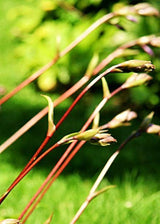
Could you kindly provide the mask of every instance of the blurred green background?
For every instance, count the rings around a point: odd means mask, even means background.
[[[57,51],[56,39],[60,36],[60,49],[61,51],[97,19],[121,5],[139,3],[139,1],[111,1],[93,0],[85,1],[79,0],[59,1],[43,0],[39,1],[33,0],[12,0],[0,1],[0,25],[1,29],[0,40],[0,96],[10,91],[35,71],[53,58]],[[55,183],[31,217],[27,223],[43,223],[53,210],[55,223],[68,223],[71,219],[87,195],[92,184],[108,158],[118,146],[139,124],[145,115],[155,110],[154,123],[159,124],[160,67],[159,63],[160,49],[153,49],[155,54],[152,58],[140,50],[139,55],[114,60],[111,65],[133,58],[145,60],[151,60],[156,67],[156,71],[152,73],[154,79],[148,85],[123,92],[115,97],[106,105],[101,114],[101,124],[105,123],[118,113],[129,108],[134,109],[139,115],[131,127],[119,128],[111,132],[119,142],[105,149],[87,144],[80,151]],[[131,142],[120,155],[111,168],[102,185],[113,184],[118,186],[93,201],[77,223],[109,223],[116,224],[125,223],[129,224],[150,223],[156,224],[160,222],[159,205],[160,194],[159,189],[159,174],[160,170],[159,163],[160,158],[159,147],[159,140],[157,136],[145,135]],[[46,106],[46,101],[39,95],[44,92],[53,99],[57,97],[82,77],[93,54],[98,53],[101,60],[120,45],[144,35],[159,34],[160,23],[158,18],[137,17],[138,23],[133,23],[121,18],[120,23],[126,30],[122,31],[109,24],[104,24],[91,34],[80,44],[57,63],[37,80],[26,87],[7,102],[0,109],[0,143],[2,143],[38,112]],[[0,193],[2,194],[24,166],[45,136],[47,128],[47,118],[44,118],[3,153],[0,157]],[[0,218],[17,218],[33,194],[66,148],[65,146],[46,157],[14,190],[1,206]],[[79,130],[102,97],[101,83],[98,83],[78,104],[55,135],[48,146],[65,135]],[[126,78],[127,74],[116,74],[107,79],[110,89],[113,90],[121,84]],[[75,98],[77,93],[55,109],[55,122],[57,122]],[[160,10],[160,2],[155,0],[150,2]]]

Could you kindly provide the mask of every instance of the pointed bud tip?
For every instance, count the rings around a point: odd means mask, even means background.
[[[117,66],[117,69],[120,69],[122,73],[123,72],[127,73],[130,72],[139,72],[137,73],[144,72],[149,72],[155,69],[155,67],[150,61],[138,60],[131,60],[123,62]]]
[[[131,124],[129,123],[127,123],[133,119],[135,119],[137,116],[136,112],[132,111],[129,109],[127,110],[126,110],[115,116],[108,124],[108,128],[116,128],[122,126],[127,126]]]
[[[151,76],[145,73],[141,73],[139,74],[135,73],[131,75],[125,82],[122,86],[122,88],[130,88],[142,85],[150,81],[152,78]]]
[[[152,134],[156,134],[160,136],[160,125],[152,124],[150,124],[146,131],[147,133]]]

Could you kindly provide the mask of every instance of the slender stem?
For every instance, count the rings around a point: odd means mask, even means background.
[[[137,44],[137,40],[132,40],[134,41],[131,41],[119,47],[110,54],[103,60],[102,61],[94,70],[93,73],[93,75],[99,73],[99,71],[100,71],[107,65],[117,57],[118,57],[122,54],[123,50],[131,47],[136,45]]]
[[[79,36],[69,45],[61,52],[57,55],[48,63],[39,70],[32,75],[9,93],[0,99],[0,105],[2,105],[4,103],[18,92],[23,88],[32,82],[36,79],[42,74],[46,71],[58,61],[58,59],[59,59],[64,56],[75,47],[84,39],[93,31],[98,27],[115,16],[117,14],[113,13],[108,13],[110,14],[105,15],[99,19],[95,22]]]
[[[58,162],[41,186],[23,211],[20,216],[19,219],[22,219],[25,214],[31,206],[32,206],[32,207],[30,210],[23,221],[23,223],[25,222],[32,213],[34,209],[35,209],[37,205],[43,197],[49,188],[55,180],[59,175],[57,177],[57,172],[55,175],[50,181],[50,178],[54,175],[55,171],[59,172],[59,170],[57,171],[57,170],[67,156],[73,148],[75,145],[77,141],[76,141],[71,144],[63,155]],[[89,118],[83,126],[81,130],[81,132],[85,131],[91,123],[95,116],[103,107],[108,100],[109,99],[122,90],[121,86],[112,92],[108,98],[104,98],[95,109]],[[75,155],[75,151],[77,154],[78,150],[82,147],[84,141],[81,141],[73,151],[73,155]],[[67,159],[68,159],[68,162],[65,164],[64,162],[62,166],[65,167],[62,169],[61,173],[63,170],[71,159],[72,159],[72,154],[70,154]],[[33,203],[34,202],[35,202],[34,204],[33,207],[32,205]],[[37,201],[35,201],[36,199],[37,198],[38,198]],[[47,186],[45,185],[48,184]],[[40,194],[41,192],[41,196]]]
[[[59,127],[69,114],[72,110],[82,97],[86,94],[89,89],[103,77],[109,74],[110,73],[112,73],[116,67],[120,66],[118,65],[114,65],[116,66],[113,66],[109,68],[98,76],[91,81],[82,91],[77,97],[72,104],[65,113],[59,121],[56,126],[56,129],[60,128]]]
[[[56,131],[69,114],[77,103],[88,90],[97,82],[104,76],[115,70],[114,69],[119,65],[115,65],[117,66],[112,66],[112,67],[108,69],[97,77],[90,82],[82,91],[77,97],[72,104],[65,113],[59,121],[56,126]],[[38,159],[31,164],[30,165],[28,168],[21,172],[21,173],[17,179],[16,177],[16,179],[10,187],[8,192],[7,190],[4,195],[0,198],[0,204],[2,203],[5,198],[6,198],[9,193],[18,183],[37,163],[45,156],[51,151],[52,151],[52,147],[46,151],[40,156],[39,155]],[[54,149],[54,146],[53,147]]]
[[[36,115],[32,118],[16,132],[9,138],[0,146],[0,153],[1,153],[8,147],[13,143],[19,138],[33,126],[46,115],[48,111],[48,107],[47,107],[42,110]],[[124,49],[131,47],[137,44],[137,40],[135,40],[125,44],[118,48],[104,59],[94,70],[93,73],[93,75],[97,75],[101,70],[120,54],[121,50]],[[55,107],[61,103],[63,101],[70,96],[79,89],[88,81],[90,77],[84,75],[76,84],[64,93],[58,98],[54,101],[54,107]]]
[[[31,128],[35,124],[48,113],[48,107],[47,107],[42,110],[36,115],[31,119],[23,126],[9,138],[0,146],[0,153],[1,153],[14,142],[21,136]],[[63,101],[70,96],[79,89],[87,82],[89,78],[86,76],[84,76],[73,86],[67,91],[54,101],[54,107],[55,107],[61,103]]]
[[[19,217],[20,221],[24,215],[28,210],[31,206],[35,200],[43,190],[44,188],[45,187],[46,187],[54,173],[55,173],[60,166],[71,151],[74,146],[76,145],[77,141],[74,141],[74,142],[70,144],[70,145],[60,159],[57,163],[53,168],[45,180],[40,187],[36,193],[32,198],[23,211]]]
[[[100,173],[94,184],[91,189],[89,193],[89,194],[86,199],[77,212],[76,215],[75,215],[70,223],[70,224],[74,224],[79,218],[88,205],[89,203],[94,197],[93,197],[96,191],[96,190],[106,174],[112,164],[120,152],[128,142],[132,140],[133,138],[137,137],[137,132],[135,132],[131,134],[120,146],[117,151],[115,151],[109,159]]]
[[[39,70],[37,71],[32,75],[24,81],[21,83],[14,89],[10,92],[0,99],[0,105],[2,105],[4,103],[18,92],[23,88],[28,85],[28,84],[32,82],[36,79],[42,74],[46,71],[54,64],[55,64],[59,57],[57,55],[54,59],[45,65]]]
[[[44,147],[48,142],[50,138],[50,136],[46,136],[46,137],[38,149],[34,154],[32,157],[20,173],[14,181],[7,190],[5,194],[0,198],[0,204],[2,203],[9,193],[14,187],[18,180],[19,181],[21,178],[21,176],[27,169],[37,157],[40,153]]]
[[[77,212],[76,214],[70,223],[71,224],[77,223],[76,222],[79,218],[88,205],[89,203],[88,199],[86,197],[86,199],[83,203],[80,208]]]
[[[99,185],[106,174],[110,167],[114,161],[115,159],[123,148],[124,148],[125,145],[134,138],[137,137],[137,132],[135,132],[129,136],[120,146],[116,152],[114,153],[113,154],[109,159],[104,167],[101,172],[96,181],[91,189],[89,194],[92,195],[96,190]]]
[[[15,181],[13,183],[9,188],[0,199],[0,204],[2,203],[7,196],[11,191],[19,182],[36,164],[50,152],[54,149],[60,146],[60,145],[58,142],[55,144],[47,150],[42,154],[33,162],[25,169],[24,170],[19,177],[17,177]]]

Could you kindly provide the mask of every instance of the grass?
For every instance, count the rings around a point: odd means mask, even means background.
[[[128,146],[128,151],[124,150],[111,168],[107,177],[102,183],[102,187],[108,184],[113,184],[117,187],[113,189],[95,199],[86,210],[77,223],[110,224],[143,224],[155,224],[160,223],[160,206],[159,202],[160,198],[160,193],[157,181],[159,178],[159,154],[157,148],[159,141],[158,139],[144,136],[141,141],[136,140]],[[106,160],[106,153],[110,154],[113,149],[111,147],[108,151],[87,145],[79,153],[71,163],[65,172],[53,185],[27,223],[32,223],[36,224],[43,223],[53,211],[53,223],[69,223],[76,212],[87,195],[95,179]],[[45,136],[46,126],[46,120],[44,119],[17,142],[3,153],[0,157],[0,193],[1,195],[18,174],[35,149],[40,143],[40,139]],[[38,111],[44,107],[45,101],[40,97],[40,93],[35,91],[35,86],[31,84],[11,99],[1,108],[0,115],[0,141],[1,143]],[[9,91],[25,78],[22,65],[14,57],[14,49],[17,43],[11,40],[10,29],[12,25],[9,21],[5,22],[7,11],[12,5],[20,3],[20,0],[12,1],[7,0],[5,1],[0,1],[0,22],[2,30],[0,40],[0,48],[3,53],[3,57],[1,57],[0,78],[0,84]],[[61,153],[61,148],[59,152],[55,153],[47,160],[45,160],[24,179],[13,191],[0,208],[0,219],[9,218],[17,218],[27,203],[43,181],[45,177]],[[80,124],[75,117],[80,116],[85,120],[85,113],[78,107],[72,112],[73,120],[71,116],[65,124],[66,129],[72,128],[71,123],[75,123],[74,128],[76,132],[80,128]],[[62,114],[70,102],[70,101],[56,109],[56,120]],[[119,135],[119,142],[127,135],[128,129],[122,132],[118,130],[115,134]],[[63,128],[60,132],[63,136]],[[56,94],[51,97],[56,97]]]
[[[78,223],[111,223],[118,224],[125,223],[130,224],[134,223],[138,224],[143,223],[150,224],[156,224],[160,222],[159,210],[160,208],[159,202],[160,198],[160,191],[157,191],[157,181],[151,176],[145,177],[137,175],[137,171],[134,171],[126,173],[121,179],[117,177],[112,179],[112,184],[118,185],[115,188],[95,199],[89,206],[86,211],[79,220]],[[75,213],[87,195],[93,181],[93,180],[86,178],[85,180],[76,173],[71,175],[63,176],[58,179],[44,198],[42,203],[41,203],[28,221],[28,223],[43,223],[52,212],[54,213],[54,222],[67,224]],[[13,217],[16,218],[19,214],[27,202],[36,190],[44,178],[44,172],[41,170],[36,170],[36,172],[32,172],[10,195],[1,208],[1,218]],[[8,185],[14,177],[14,176],[18,174],[18,170],[9,165],[5,164],[0,166],[3,170],[3,175],[1,172],[0,185],[2,186],[1,191],[5,190],[4,186]],[[106,178],[101,186],[106,186],[109,182]],[[7,177],[10,172],[10,178]]]

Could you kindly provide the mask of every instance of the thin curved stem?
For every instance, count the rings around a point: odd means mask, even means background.
[[[121,150],[125,147],[125,145],[129,142],[134,138],[137,137],[137,132],[134,132],[121,144],[117,151],[115,151],[106,163],[99,175],[91,189],[86,199],[81,206],[75,215],[70,223],[71,224],[77,223],[76,222],[82,214],[90,202],[94,197],[93,197],[96,191],[96,190],[100,184],[110,167],[116,158],[119,154]]]
[[[80,142],[72,152],[69,156],[67,155],[69,154],[77,142],[78,141],[76,141],[71,144],[63,155],[58,162],[41,186],[25,208],[19,217],[19,219],[22,219],[24,216],[27,213],[27,215],[26,216],[22,223],[26,223],[25,222],[32,213],[34,209],[35,209],[37,205],[43,197],[52,184],[55,180],[60,174],[62,172],[69,162],[73,157],[80,149],[85,142],[83,141]],[[108,98],[104,98],[95,109],[86,122],[83,126],[81,130],[81,132],[84,132],[88,127],[91,123],[98,112],[102,109],[106,102],[116,94],[122,90],[121,86],[112,92]],[[67,156],[69,157],[65,160],[68,160],[63,163],[64,160]],[[56,173],[54,177],[52,177],[56,171],[57,171],[57,173]],[[60,167],[59,171],[56,170]],[[32,206],[33,202],[35,204]],[[62,164],[61,168],[60,165]],[[29,207],[33,206],[32,207],[32,208]],[[27,210],[28,211],[29,210],[28,214]]]
[[[6,149],[26,132],[40,120],[46,115],[48,111],[48,107],[46,107],[37,114],[32,118],[16,132],[2,144],[1,143],[0,149],[0,153],[1,153]],[[135,40],[121,46],[118,48],[104,59],[93,71],[93,75],[97,75],[100,71],[114,59],[120,55],[121,51],[127,48],[129,48],[137,44],[137,40]],[[58,98],[54,101],[54,107],[55,107],[65,100],[67,98],[70,96],[84,85],[90,79],[91,78],[85,75],[76,83],[76,84],[64,93]]]
[[[31,206],[35,200],[39,195],[42,191],[43,191],[43,194],[45,194],[44,191],[44,187],[45,187],[49,186],[46,184],[50,183],[50,180],[53,175],[57,170],[66,158],[76,144],[78,142],[76,141],[75,141],[70,144],[70,145],[61,157],[57,163],[53,168],[45,180],[36,193],[32,198],[23,211],[19,217],[19,220],[21,220]],[[33,212],[27,214],[29,214],[29,215]],[[36,206],[38,203],[35,205]],[[25,216],[28,217],[30,216]]]
[[[65,113],[59,121],[56,126],[56,130],[55,128],[56,131],[63,122],[75,106],[77,103],[90,88],[103,77],[111,72],[113,72],[116,67],[120,65],[115,65],[108,69],[97,77],[90,82],[82,91],[77,97],[72,104]],[[9,193],[18,183],[37,163],[38,162],[46,155],[52,150],[52,147],[46,151],[40,156],[39,156],[37,160],[36,160],[32,163],[30,165],[26,170],[22,171],[22,172],[18,178],[13,182],[12,187],[10,187],[10,190],[5,192],[5,193],[0,199],[0,203],[2,203]]]
[[[32,118],[23,126],[9,138],[2,144],[1,143],[0,149],[0,153],[2,153],[8,147],[13,143],[21,136],[26,132],[33,126],[48,113],[48,107],[46,107],[37,114]],[[88,77],[86,76],[84,76],[73,86],[67,91],[58,98],[53,102],[55,107],[65,100],[67,98],[70,96],[79,89],[88,81]]]
[[[83,40],[93,31],[98,27],[115,16],[117,14],[113,13],[108,13],[110,14],[105,15],[99,19],[95,22],[79,36],[69,45],[61,52],[56,55],[53,59],[39,70],[32,75],[24,81],[18,86],[9,93],[0,99],[0,105],[2,105],[4,103],[18,92],[23,88],[32,82],[36,79],[51,67],[55,64],[58,60],[59,59],[64,56],[76,46]]]
[[[23,171],[20,176],[16,178],[16,179],[13,183],[0,199],[0,204],[1,204],[11,191],[19,182],[36,164],[42,159],[50,152],[54,149],[60,146],[60,145],[58,142],[55,144],[47,150],[42,154],[33,162],[25,169]]]

